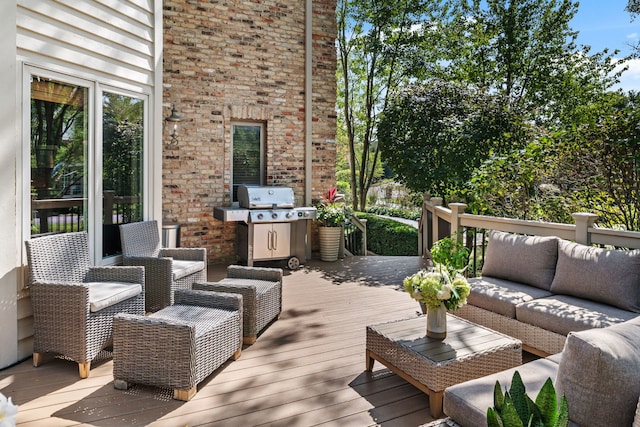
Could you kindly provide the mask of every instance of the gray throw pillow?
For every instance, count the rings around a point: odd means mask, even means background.
[[[558,294],[564,294],[608,304],[625,310],[640,313],[640,251],[609,250],[587,246],[567,241],[560,241],[556,273],[551,286],[551,292]]]
[[[582,426],[632,426],[640,392],[640,382],[637,375],[640,370],[640,317],[632,320],[604,328],[600,328],[570,333],[566,340],[556,379],[556,389],[559,396],[564,394],[567,400],[571,421]]]
[[[545,290],[549,290],[553,279],[557,260],[558,246],[558,238],[553,236],[527,236],[497,231],[491,231],[489,237],[482,273],[483,276],[490,276],[530,285]]]

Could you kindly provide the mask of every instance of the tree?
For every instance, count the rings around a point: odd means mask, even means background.
[[[570,223],[572,212],[589,211],[599,215],[598,223],[609,228],[621,228],[629,230],[640,230],[640,129],[640,97],[635,93],[626,94],[611,92],[604,97],[585,106],[582,112],[582,123],[547,135],[541,135],[531,141],[522,149],[501,155],[491,156],[474,173],[465,194],[467,198],[470,212],[525,219]]]
[[[473,213],[519,219],[569,223],[573,221],[571,216],[572,210],[566,196],[555,183],[554,173],[557,169],[558,152],[555,148],[556,141],[551,136],[537,136],[520,149],[497,155],[490,156],[479,168],[474,171],[471,179],[464,190],[465,198],[469,206],[468,210]]]
[[[555,123],[559,120],[572,120],[574,109],[601,94],[617,82],[622,70],[612,74],[616,64],[612,58],[617,52],[609,54],[607,50],[592,55],[588,46],[577,47],[576,40],[578,33],[570,28],[570,22],[577,12],[579,3],[571,0],[456,0],[455,13],[450,25],[445,28],[448,33],[447,63],[449,76],[454,79],[471,83],[489,92],[498,92],[507,97],[512,105],[517,105],[534,119],[542,123]]]
[[[354,209],[364,210],[367,192],[373,181],[381,172],[376,131],[379,115],[386,107],[389,95],[404,82],[429,73],[437,62],[432,54],[435,50],[429,49],[442,34],[434,30],[434,23],[439,22],[438,16],[446,12],[445,8],[435,2],[403,0],[396,1],[348,0],[339,0],[337,7],[338,37],[338,125],[345,129],[344,135],[348,149],[351,191],[351,199]]]
[[[412,190],[446,198],[455,190],[462,188],[485,159],[494,154],[501,153],[522,145],[526,138],[527,127],[513,108],[507,108],[507,102],[502,96],[489,94],[459,83],[435,81],[429,84],[410,88],[395,95],[381,120],[378,131],[383,160],[393,169],[398,179]]]
[[[640,95],[632,92],[626,95],[611,92],[605,100],[594,105],[599,112],[596,118],[564,133],[556,140],[558,151],[556,185],[563,190],[565,197],[572,205],[575,212],[585,210],[599,214],[599,223],[610,228],[620,227],[629,230],[640,230],[640,127]]]

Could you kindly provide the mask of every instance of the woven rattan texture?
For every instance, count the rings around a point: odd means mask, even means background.
[[[566,340],[565,336],[535,326],[520,322],[514,319],[477,307],[468,304],[456,311],[456,315],[463,318],[521,340],[526,345],[547,354],[555,354],[562,351]]]
[[[113,317],[118,312],[144,314],[144,271],[141,267],[90,267],[89,262],[88,241],[86,232],[79,232],[54,235],[32,239],[26,242],[27,254],[30,276],[30,291],[33,310],[34,353],[54,353],[79,363],[87,363],[94,359],[102,350],[111,346]],[[85,282],[106,282],[113,281],[138,283],[142,286],[143,292],[136,297],[126,300],[97,312],[90,312],[89,303],[89,288]]]
[[[426,357],[402,344],[403,340],[398,340],[386,336],[378,331],[375,325],[366,328],[366,348],[393,365],[433,391],[441,391],[452,385],[501,371],[512,367],[519,366],[522,362],[522,352],[520,340],[510,339],[506,342],[501,339],[502,344],[493,346],[480,351],[474,351],[463,356],[436,363]],[[426,331],[426,321],[423,317],[418,319],[424,321]],[[445,339],[442,346],[448,346]],[[475,324],[469,327],[477,327]]]
[[[124,265],[139,265],[145,267],[147,285],[146,294],[146,310],[150,312],[159,310],[174,303],[174,292],[178,289],[191,289],[193,282],[207,280],[207,263],[206,248],[161,248],[157,221],[144,221],[120,225],[120,232]],[[177,280],[173,280],[173,259],[191,261],[203,261],[203,270],[194,273]]]
[[[243,295],[244,312],[243,325],[245,337],[255,337],[272,321],[279,316],[282,310],[282,270],[274,268],[237,266],[229,266],[227,272],[228,277],[216,283],[208,282],[194,283],[192,288],[211,291],[237,293]]]
[[[193,388],[205,378],[241,349],[242,335],[241,316],[242,302],[240,296],[194,291],[179,291],[176,298],[177,304],[165,308],[149,316],[117,315],[114,321],[114,379],[129,382],[184,390]],[[194,293],[184,298],[179,297],[180,292]]]

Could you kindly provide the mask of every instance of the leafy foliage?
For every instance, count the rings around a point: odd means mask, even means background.
[[[458,196],[466,199],[472,212],[515,218],[570,223],[572,212],[588,211],[598,214],[600,224],[607,227],[640,230],[640,131],[640,107],[638,95],[632,92],[627,95],[611,93],[585,106],[582,112],[582,124],[571,126],[564,130],[541,136],[531,141],[523,148],[500,155],[491,156],[474,172],[470,181],[464,190],[457,192]]]
[[[557,186],[562,189],[564,196],[570,203],[574,211],[587,210],[596,213],[600,216],[599,223],[608,227],[619,227],[630,230],[640,230],[640,126],[640,97],[635,93],[631,93],[626,96],[619,94],[612,94],[605,101],[598,103],[598,114],[594,119],[558,135],[556,143],[558,149],[557,166],[555,177]]]
[[[518,371],[515,371],[512,380],[511,388],[503,393],[499,382],[497,380],[494,389],[494,407],[487,410],[487,421],[488,427],[519,427],[523,426],[536,427],[566,427],[569,421],[568,406],[565,398],[563,395],[558,407],[555,389],[549,377],[544,384],[534,402],[526,393],[525,386]]]
[[[379,215],[388,216],[407,219],[416,221],[420,219],[421,212],[417,210],[410,210],[395,208],[379,205],[375,205],[367,208],[365,212]]]
[[[484,214],[513,218],[562,222],[572,222],[571,214],[573,211],[564,194],[555,182],[554,176],[558,155],[554,139],[550,137],[539,137],[520,149],[489,157],[480,167],[473,172],[471,179],[465,189],[459,193],[469,203],[469,211]]]
[[[350,212],[347,206],[342,202],[343,196],[337,192],[337,187],[331,186],[328,189],[320,202],[316,204],[316,221],[325,227],[340,227],[346,224],[348,220]]]
[[[394,171],[398,179],[411,190],[430,193],[444,198],[452,191],[462,187],[469,179],[473,171],[490,155],[504,152],[514,146],[521,146],[527,129],[520,117],[513,109],[509,109],[504,98],[483,93],[472,87],[444,81],[435,81],[427,85],[411,87],[395,95],[380,122],[378,134],[383,159]]]
[[[572,116],[574,110],[613,85],[619,77],[619,73],[612,73],[616,63],[612,59],[618,52],[605,51],[591,54],[589,46],[576,46],[577,33],[569,25],[578,10],[579,2],[571,0],[522,0],[518,1],[498,0],[457,0],[451,23],[446,28],[448,34],[446,54],[447,72],[450,78],[475,84],[489,92],[497,92],[507,97],[512,107],[516,105],[529,113],[532,119],[550,124],[564,117]]]
[[[455,238],[450,237],[446,237],[435,242],[430,250],[432,261],[436,264],[444,265],[448,270],[450,274],[463,273],[467,268],[469,264],[469,257],[470,253],[463,243]]]

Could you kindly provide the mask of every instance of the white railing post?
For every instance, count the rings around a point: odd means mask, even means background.
[[[591,245],[591,236],[589,230],[594,225],[596,220],[598,219],[598,215],[586,212],[580,212],[578,213],[573,213],[572,216],[574,219],[576,227],[575,228],[575,241],[582,244],[587,245]]]
[[[450,230],[451,236],[455,236],[458,241],[462,242],[463,236],[463,228],[461,222],[460,215],[463,214],[468,204],[460,203],[451,203],[447,206],[451,209],[451,219]]]

